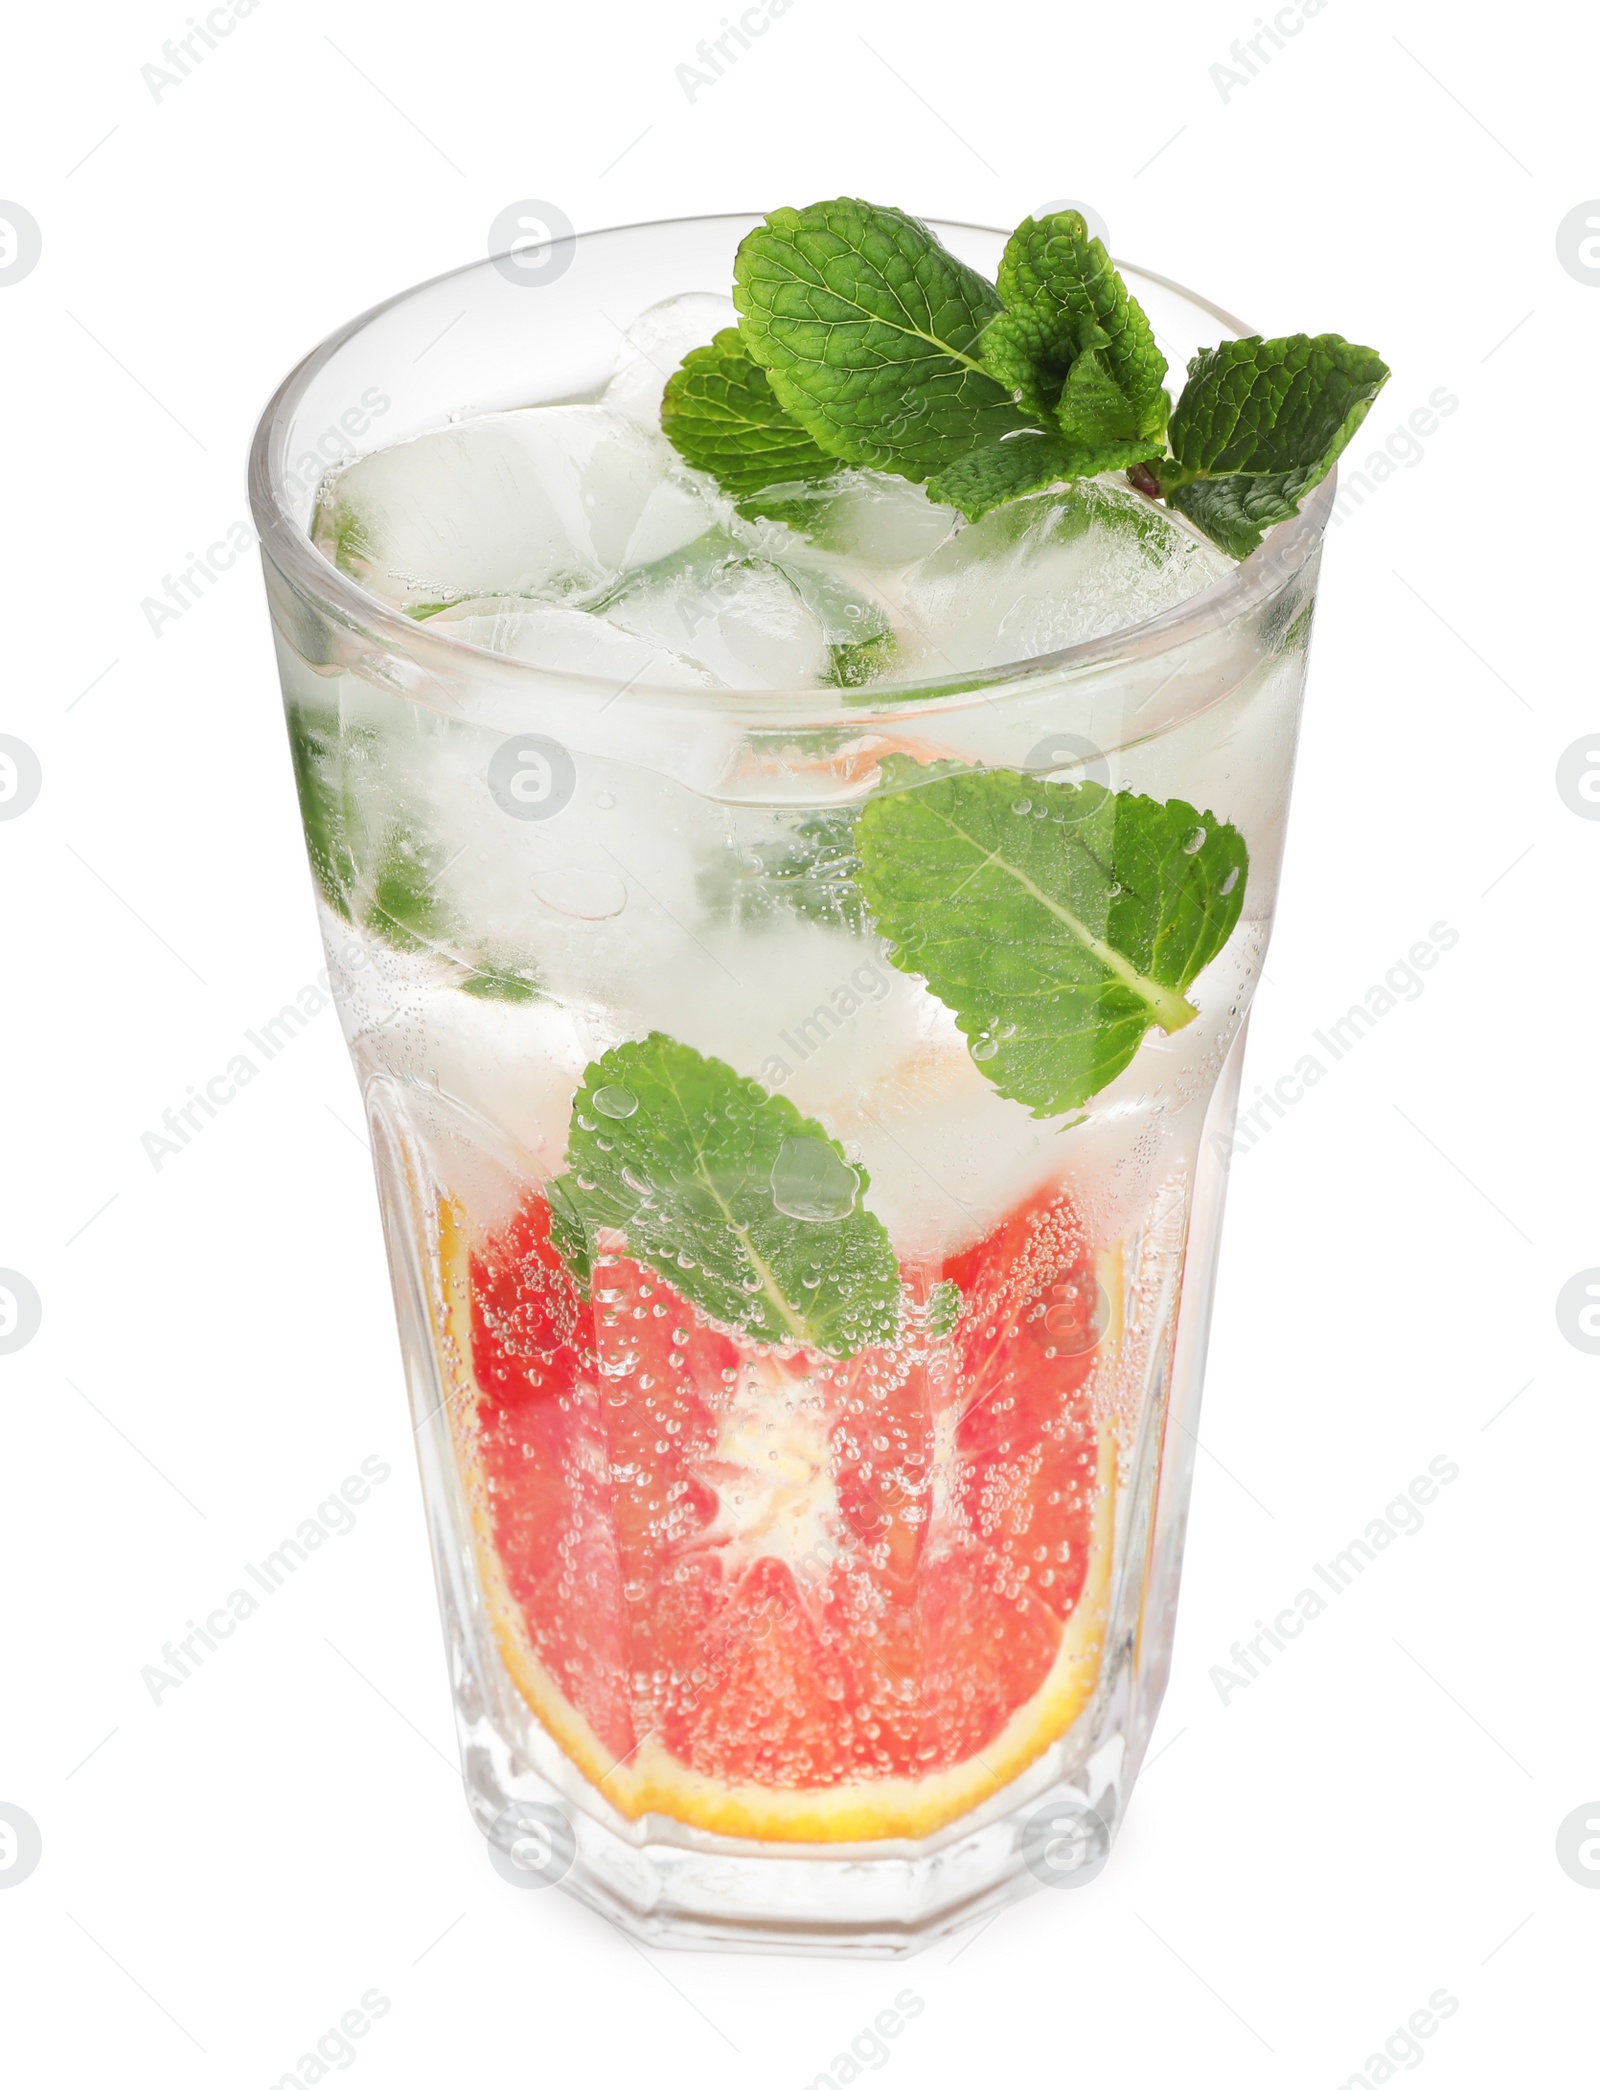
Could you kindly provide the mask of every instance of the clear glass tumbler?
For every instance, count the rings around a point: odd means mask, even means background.
[[[1039,1884],[1082,1885],[1100,1869],[1156,1716],[1168,1671],[1225,1171],[1248,1010],[1273,914],[1328,483],[1251,558],[1180,607],[1097,642],[923,688],[738,692],[617,685],[477,650],[378,600],[313,548],[310,517],[327,467],[469,414],[595,395],[633,315],[682,291],[725,291],[747,216],[607,230],[477,264],[401,295],[340,330],[289,376],[260,423],[250,470],[307,842],[333,981],[370,1119],[471,1809],[506,1877],[563,1887],[652,1942],[901,1954]],[[1102,787],[1192,811],[1194,849],[1225,823],[1249,857],[1239,917],[1169,1029],[1154,1021],[1123,1071],[1077,1110],[1038,1118],[991,1079],[1008,1028],[970,1037],[880,931],[856,881],[857,815],[880,787],[929,788],[903,758],[1004,775],[1023,820]],[[666,1098],[692,1132],[701,1080],[709,1159],[667,1197],[640,1162],[636,1205],[591,1224],[564,1191],[595,1156],[650,1152]],[[1240,325],[1162,278],[1125,268],[1174,367]],[[838,1310],[820,1338],[755,1251],[765,1225]],[[720,1313],[695,1275],[708,1223],[734,1228],[748,1273]],[[1001,234],[938,224],[948,246],[993,277]]]

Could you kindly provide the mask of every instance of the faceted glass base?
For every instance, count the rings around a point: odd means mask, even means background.
[[[901,1958],[1047,1884],[1085,1882],[1097,1872],[1125,1801],[1127,1749],[1114,1715],[1126,1707],[1126,1689],[1114,1689],[1107,1731],[1070,1777],[1055,1758],[1068,1754],[1067,1744],[945,1835],[910,1841],[786,1847],[706,1834],[656,1816],[632,1824],[613,1812],[606,1821],[573,1804],[562,1784],[516,1762],[490,1721],[459,1718],[469,1803],[479,1827],[505,1860],[497,1869],[533,1888],[555,1883],[651,1947]],[[551,1809],[570,1827],[571,1841],[545,1828]],[[1120,1683],[1130,1675],[1125,1646]]]

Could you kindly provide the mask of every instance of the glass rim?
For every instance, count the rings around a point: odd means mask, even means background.
[[[343,348],[383,315],[436,286],[495,265],[488,254],[393,293],[337,327],[292,368],[271,396],[254,431],[248,457],[248,493],[260,547],[287,581],[305,591],[337,624],[402,656],[432,658],[443,670],[478,681],[489,677],[502,695],[523,691],[541,703],[554,693],[612,701],[623,693],[662,708],[733,709],[752,724],[858,725],[914,707],[921,713],[1005,691],[1024,694],[1039,684],[1147,660],[1250,615],[1315,553],[1336,496],[1337,468],[1330,471],[1293,516],[1269,529],[1257,549],[1218,580],[1172,608],[1096,638],[999,666],[857,689],[692,688],[584,674],[490,651],[433,629],[367,590],[328,559],[293,515],[288,478],[288,435],[293,413],[312,382]],[[760,221],[761,212],[721,212],[611,226],[565,235],[551,245],[565,247],[630,232],[668,232],[681,225]],[[1208,298],[1151,269],[1119,260],[1117,265],[1207,311],[1237,337],[1255,330]],[[930,216],[927,226],[1007,238],[1002,228]]]

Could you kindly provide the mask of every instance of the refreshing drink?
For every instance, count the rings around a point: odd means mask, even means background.
[[[253,468],[300,801],[335,985],[373,1128],[473,1809],[513,1877],[564,1884],[644,1936],[816,1949],[905,1950],[1038,1881],[1072,1883],[1110,1839],[1165,1684],[1221,1189],[1214,1137],[1231,1119],[1246,1014],[1271,922],[1326,490],[1298,512],[1382,378],[1323,345],[1224,343],[1171,411],[1146,314],[1071,215],[1001,239],[844,205],[580,238],[570,267],[531,296],[486,264],[394,301],[317,353],[268,410]],[[303,441],[374,385],[393,414],[382,445],[293,484]],[[1158,330],[1181,352],[1240,329],[1184,294],[1128,271]],[[908,329],[861,290],[856,335],[830,306],[850,269],[930,315]],[[447,307],[466,310],[424,382],[414,352]],[[1302,423],[1295,455],[1261,449],[1286,398]],[[913,344],[888,396],[891,333]]]

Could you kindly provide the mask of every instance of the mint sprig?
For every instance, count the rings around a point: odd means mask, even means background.
[[[929,481],[930,498],[956,508],[971,521],[977,521],[993,509],[1021,497],[1084,475],[1085,452],[1042,430],[1026,429],[980,448],[941,470]]]
[[[869,1180],[816,1121],[723,1063],[659,1033],[614,1047],[588,1066],[574,1102],[566,1171],[549,1185],[557,1246],[583,1282],[588,1283],[606,1231],[714,1320],[760,1342],[799,1343],[836,1358],[894,1339],[899,1327],[900,1280],[896,1258],[883,1225],[862,1203]]]
[[[1164,497],[1236,558],[1255,549],[1265,529],[1295,514],[1306,492],[1324,477],[1360,425],[1390,372],[1375,352],[1331,334],[1264,340],[1258,335],[1224,343],[1192,359],[1187,383],[1170,423],[1170,455],[1153,473]]]
[[[1227,943],[1239,919],[1248,871],[1247,847],[1237,829],[1179,799],[1163,801],[1094,784],[1049,783],[1007,770],[936,775],[901,756],[886,762],[883,789],[863,806],[858,822],[859,884],[898,969],[921,977],[954,1014],[981,1071],[1000,1092],[1044,1118],[1078,1108],[1128,1067],[1151,1028],[1174,1034],[1197,1017],[1185,991]]]
[[[734,301],[740,312],[739,332],[783,405],[821,447],[847,464],[884,470],[920,482],[962,453],[1029,422],[1002,383],[988,373],[979,357],[980,337],[1002,307],[993,285],[946,250],[925,227],[902,212],[843,198],[799,210],[779,209],[742,241],[735,266]]]
[[[945,249],[926,227],[902,211],[843,198],[773,213],[740,243],[733,286],[740,324],[691,354],[667,388],[662,425],[688,462],[711,472],[748,512],[795,514],[761,502],[765,488],[818,482],[840,467],[877,468],[929,486],[930,495],[974,520],[1001,504],[1080,478],[1126,469],[1140,492],[1165,500],[1233,556],[1243,557],[1327,474],[1390,373],[1375,353],[1330,334],[1228,342],[1195,358],[1175,409],[1164,388],[1166,365],[1146,316],[1078,212],[1025,220],[1007,244],[996,287]]]
[[[1014,391],[1019,401],[1083,454],[1082,474],[1125,466],[1158,454],[1170,407],[1163,385],[1167,366],[1143,310],[1131,296],[1101,242],[1090,236],[1081,214],[1069,211],[1023,222],[1009,240],[999,268],[998,291],[1005,310],[986,330],[982,349],[986,366]]]
[[[821,449],[781,405],[762,367],[750,356],[737,328],[725,328],[705,346],[693,350],[668,380],[661,405],[662,427],[686,461],[716,477],[723,490],[736,497],[753,497],[769,486],[825,479],[838,473],[839,458]]]

